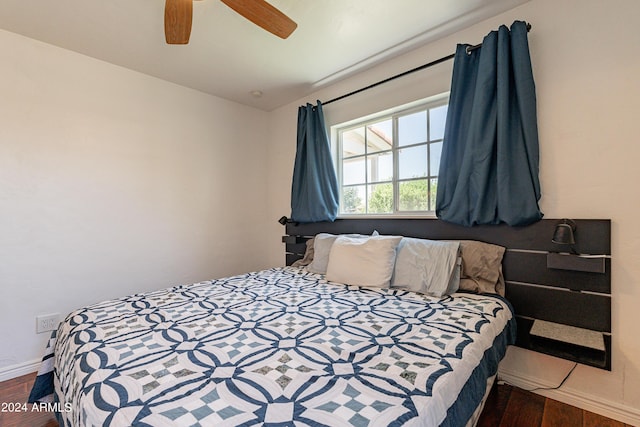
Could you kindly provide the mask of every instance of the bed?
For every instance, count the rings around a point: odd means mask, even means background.
[[[50,340],[37,381],[31,394],[31,401],[54,400],[61,425],[236,426],[266,425],[355,426],[419,425],[424,426],[469,426],[475,423],[507,347],[516,342],[516,317],[511,303],[500,294],[498,280],[494,292],[461,290],[437,295],[400,287],[343,283],[335,280],[335,271],[318,272],[309,266],[290,265],[306,256],[305,249],[292,253],[290,247],[309,247],[309,239],[323,232],[372,234],[368,225],[337,221],[330,225],[287,225],[288,266],[129,296],[84,307],[69,314]],[[503,228],[464,229],[464,236],[439,223],[445,233],[426,231],[437,239],[473,239],[500,242]],[[410,222],[412,233],[421,239],[426,237]],[[399,230],[386,228],[375,222],[385,235]],[[522,229],[508,230],[522,236]]]
[[[72,312],[57,332],[53,353],[55,394],[60,407],[73,409],[59,412],[61,425],[147,425],[151,426],[188,425],[358,425],[465,425],[484,396],[488,378],[493,376],[508,344],[514,340],[513,316],[505,299],[464,293],[439,299],[403,290],[376,289],[329,282],[321,276],[296,267],[284,267],[103,302]]]

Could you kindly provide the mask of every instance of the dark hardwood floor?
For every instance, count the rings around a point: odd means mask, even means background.
[[[486,403],[481,417],[478,423],[478,427],[632,427],[623,423],[580,409],[507,385],[494,386]],[[58,423],[51,412],[30,412],[24,413],[0,412],[0,427],[57,427]],[[0,383],[0,403],[19,402],[26,402],[35,377],[34,373]]]
[[[57,427],[58,423],[52,412],[4,412],[9,408],[2,407],[0,413],[0,427],[16,427],[20,426],[39,427]],[[0,383],[0,404],[19,403],[23,403],[27,401],[32,386],[36,375],[36,372],[6,381]]]
[[[495,385],[488,398],[477,426],[482,427],[632,427],[624,423],[584,410],[508,385]]]

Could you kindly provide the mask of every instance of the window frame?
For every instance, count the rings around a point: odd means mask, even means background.
[[[420,112],[426,112],[447,105],[449,101],[449,92],[401,106],[332,126],[333,145],[334,147],[333,154],[339,186],[339,218],[394,217],[435,217],[435,209],[410,211],[400,210],[400,183],[421,180],[427,180],[427,207],[435,207],[436,192],[432,191],[431,187],[433,180],[438,178],[438,171],[431,171],[431,145],[443,142],[443,138],[431,139],[431,113],[426,113],[426,140],[405,145],[399,145],[399,118]],[[392,144],[391,149],[369,153],[365,136],[364,145],[364,153],[348,157],[346,159],[364,158],[365,171],[364,172],[365,182],[347,185],[343,185],[343,168],[344,164],[342,135],[346,132],[360,128],[364,129],[365,135],[369,126],[387,120],[391,120],[392,126]],[[344,188],[351,187],[365,186],[365,209],[369,209],[369,187],[373,185],[391,183],[393,195],[392,212],[378,213],[351,213],[343,212],[344,200]],[[425,146],[427,150],[427,172],[425,176],[399,179],[400,156],[399,152],[404,149],[418,147]],[[392,153],[393,175],[391,180],[369,181],[369,156],[382,154],[380,153]]]

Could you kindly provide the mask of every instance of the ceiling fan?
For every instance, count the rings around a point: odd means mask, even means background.
[[[220,0],[225,4],[247,19],[269,32],[285,40],[296,28],[297,24],[276,8],[264,0]],[[194,0],[166,0],[165,5],[165,14],[164,18],[165,36],[167,44],[188,44],[191,31],[193,3]]]

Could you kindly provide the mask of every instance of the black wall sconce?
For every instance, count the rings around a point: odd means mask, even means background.
[[[552,239],[553,243],[561,245],[572,245],[576,244],[574,235],[577,227],[575,222],[570,219],[562,219],[561,222],[556,225]],[[574,253],[573,247],[571,247],[571,252]]]
[[[552,242],[555,244],[569,246],[569,253],[553,253],[551,252],[547,254],[547,268],[575,271],[594,273],[605,273],[605,256],[600,256],[580,255],[575,249],[573,245],[576,245],[575,235],[577,227],[575,222],[569,219],[563,219],[555,226]]]
[[[292,224],[297,225],[298,223],[289,218],[285,217],[287,216],[283,216],[278,219],[278,221],[279,223],[284,226],[287,224]]]

